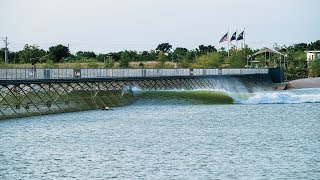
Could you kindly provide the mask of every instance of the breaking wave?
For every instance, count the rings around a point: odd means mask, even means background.
[[[172,91],[140,91],[135,93],[138,102],[142,103],[146,103],[151,104],[149,103],[158,104],[230,104],[234,103],[234,100],[227,94],[223,92],[207,90],[174,90]]]
[[[138,88],[132,88],[133,92],[138,102],[143,103],[148,102],[152,102],[157,104],[161,103],[162,104],[186,104],[228,104],[288,104],[311,103],[320,103],[320,88],[308,89],[282,90],[263,91],[259,90],[254,92],[247,92],[243,91],[239,92],[233,92],[223,89],[209,89],[187,90],[161,90],[145,91]]]
[[[298,89],[300,90],[280,91],[274,91],[260,92],[248,94],[243,94],[231,95],[235,101],[235,103],[242,104],[289,104],[310,103],[320,103],[320,89]]]

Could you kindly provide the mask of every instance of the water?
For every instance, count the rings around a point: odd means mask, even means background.
[[[252,93],[244,94],[240,94],[228,93],[235,101],[235,103],[244,104],[289,104],[310,103],[320,103],[320,89],[301,89],[282,91],[263,91]]]
[[[193,104],[188,101],[184,103],[159,103],[155,101],[139,101],[130,106],[115,109],[111,111],[100,111],[100,110],[0,121],[0,179],[106,179],[110,178],[129,179],[277,179],[320,179],[320,103],[304,103],[302,96],[316,96],[319,91],[303,90],[301,91],[275,92],[256,93],[244,96],[238,95],[241,101],[230,105],[209,105]],[[271,97],[278,96],[282,100],[270,101]],[[299,95],[298,101],[286,101]]]

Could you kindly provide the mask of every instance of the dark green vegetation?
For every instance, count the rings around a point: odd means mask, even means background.
[[[112,52],[104,54],[99,54],[89,51],[81,51],[71,54],[67,46],[62,45],[52,46],[46,51],[40,48],[36,45],[25,45],[23,50],[16,52],[9,51],[9,61],[11,64],[29,64],[40,63],[44,67],[56,67],[58,63],[73,63],[73,66],[81,68],[84,63],[91,68],[103,67],[116,68],[124,68],[128,67],[133,68],[171,68],[175,67],[186,68],[244,68],[247,64],[247,56],[258,51],[257,49],[252,49],[247,46],[245,48],[239,49],[232,47],[230,51],[230,57],[224,48],[217,50],[213,45],[200,45],[198,48],[190,50],[186,48],[180,47],[173,48],[169,43],[161,43],[154,50],[137,52],[138,51],[126,50],[118,52]],[[288,47],[284,46],[274,48],[280,52],[287,55],[286,62],[286,75],[288,79],[292,79],[303,78],[309,76],[320,76],[320,64],[319,59],[307,64],[306,60],[306,55],[304,51],[309,50],[320,50],[320,40],[308,44],[304,43],[295,44]],[[278,55],[268,54],[267,52],[266,56],[271,59],[268,66],[273,67],[279,65]],[[4,49],[0,49],[0,62],[4,63]],[[261,55],[256,57],[257,61],[265,62],[265,55]],[[273,64],[273,59],[276,59],[276,64]],[[156,63],[151,63],[151,61]]]
[[[2,99],[0,106],[4,114],[0,118],[10,118],[49,114],[69,112],[88,110],[95,109],[100,109],[105,106],[112,107],[124,106],[129,104],[134,101],[134,96],[129,93],[125,93],[121,90],[99,91],[76,90],[68,93],[64,92],[51,91],[43,92],[29,92],[24,95],[24,94],[13,92],[1,93]]]
[[[231,104],[233,103],[233,99],[226,94],[222,92],[210,91],[195,90],[193,91],[144,91],[138,94],[138,99],[147,100],[166,102],[170,101],[175,103],[184,102],[189,102],[192,104]]]

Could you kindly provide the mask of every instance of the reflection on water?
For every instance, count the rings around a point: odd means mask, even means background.
[[[248,104],[230,105],[202,105],[139,103],[110,111],[92,111],[0,121],[0,179],[104,179],[108,178],[133,179],[213,179],[239,178],[254,179],[285,178],[316,179],[320,178],[320,104],[272,104],[252,105]]]

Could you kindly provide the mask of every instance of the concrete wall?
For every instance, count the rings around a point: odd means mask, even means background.
[[[271,79],[273,83],[280,83],[284,81],[284,69],[282,68],[270,68],[269,70],[269,74]]]

